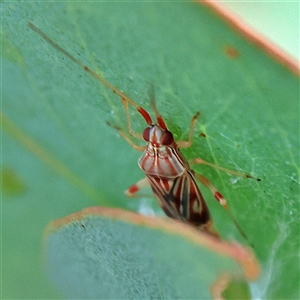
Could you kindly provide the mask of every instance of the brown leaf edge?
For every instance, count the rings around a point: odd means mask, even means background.
[[[99,216],[109,218],[113,220],[118,220],[135,225],[146,226],[153,229],[162,230],[170,234],[179,235],[201,247],[208,249],[222,256],[229,257],[238,263],[241,267],[243,271],[243,278],[248,281],[253,281],[259,278],[260,272],[260,266],[251,248],[243,246],[235,242],[229,242],[218,239],[187,224],[169,219],[161,219],[142,215],[132,212],[119,209],[96,206],[94,207],[90,207],[57,220],[51,221],[46,228],[44,234],[44,242],[49,235],[59,230],[62,226],[74,221],[79,221],[88,216]],[[223,273],[216,280],[211,287],[211,293],[214,299],[223,299],[222,294],[232,279],[238,279],[235,274]]]
[[[286,67],[297,76],[299,77],[300,73],[299,62],[284,50],[282,49],[268,38],[253,28],[245,22],[236,14],[225,7],[219,2],[211,0],[197,0],[198,3],[207,7],[212,11],[231,27],[234,30],[242,35],[246,39],[251,43],[262,49],[265,52],[271,57]]]

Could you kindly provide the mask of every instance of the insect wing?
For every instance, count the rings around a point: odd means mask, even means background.
[[[195,226],[200,227],[205,224],[210,220],[210,215],[203,197],[195,181],[192,171],[186,171],[183,175],[170,179],[166,179],[153,176],[148,176],[149,181],[152,189],[159,201],[162,208],[167,216],[187,222]]]

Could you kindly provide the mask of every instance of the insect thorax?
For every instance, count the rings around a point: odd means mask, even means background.
[[[141,158],[139,159],[138,163],[140,167],[147,175],[151,175],[166,179],[171,178],[177,177],[183,175],[186,169],[181,158],[181,156],[175,148],[167,146],[154,147],[149,143]]]

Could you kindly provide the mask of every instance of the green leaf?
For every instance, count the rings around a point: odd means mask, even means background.
[[[187,139],[191,118],[197,110],[201,112],[196,128],[192,147],[183,151],[187,158],[200,157],[223,167],[249,173],[262,179],[261,183],[216,171],[206,166],[196,166],[195,170],[206,176],[227,199],[230,209],[252,244],[262,267],[262,277],[251,287],[252,297],[268,299],[299,299],[299,152],[299,78],[287,68],[268,56],[263,50],[234,31],[208,8],[196,3],[131,2],[103,3],[50,2],[31,3],[4,2],[2,29],[2,126],[3,130],[2,145],[3,194],[2,209],[2,297],[7,299],[36,298],[56,298],[60,296],[48,280],[44,270],[41,247],[42,232],[49,222],[89,206],[98,205],[138,211],[146,210],[162,215],[155,199],[147,198],[127,200],[122,191],[144,176],[137,166],[137,160],[140,154],[132,149],[106,121],[126,129],[126,118],[119,98],[46,42],[27,26],[31,21],[64,48],[116,86],[149,111],[149,86],[154,85],[157,105],[176,139]],[[208,191],[201,186],[217,227],[224,239],[244,242],[227,214]],[[133,108],[131,115],[134,131],[141,132],[146,125],[142,118]]]
[[[47,267],[50,277],[62,293],[64,298],[99,299],[210,299],[210,289],[217,300],[221,297],[221,292],[226,288],[228,281],[235,280],[256,279],[259,274],[259,267],[251,251],[243,248],[235,243],[231,244],[222,241],[179,222],[169,222],[156,218],[147,217],[120,210],[97,207],[91,207],[57,221],[52,222],[47,229],[45,248]],[[241,293],[240,299],[250,299],[243,289]]]

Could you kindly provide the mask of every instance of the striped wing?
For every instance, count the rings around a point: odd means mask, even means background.
[[[152,190],[160,202],[160,204],[167,216],[187,222],[194,226],[200,227],[210,221],[210,216],[209,211],[202,195],[196,183],[192,170],[186,171],[180,176],[171,179],[167,179],[150,175],[148,177]]]

